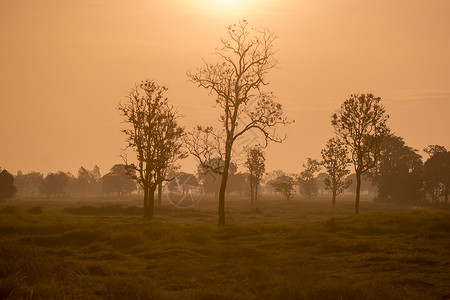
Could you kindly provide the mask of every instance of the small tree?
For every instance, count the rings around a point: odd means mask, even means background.
[[[389,132],[387,125],[388,116],[384,106],[380,104],[381,98],[376,97],[372,94],[351,95],[349,99],[345,100],[337,113],[333,114],[331,122],[337,135],[349,149],[355,170],[357,183],[356,184],[355,214],[359,214],[359,209],[361,182],[361,175],[376,166],[376,163],[380,154],[380,145],[384,138]]]
[[[321,152],[321,154],[323,159],[322,164],[325,168],[327,172],[327,176],[324,181],[326,189],[331,190],[332,194],[332,204],[335,205],[337,195],[341,194],[344,190],[348,188],[351,183],[351,180],[345,180],[345,177],[351,172],[348,169],[349,164],[351,162],[347,155],[347,150],[344,143],[340,140],[335,138],[331,138],[327,143],[325,148]]]
[[[248,181],[249,179],[251,200],[252,204],[257,201],[258,194],[258,190],[262,177],[265,172],[265,158],[264,153],[260,147],[254,147],[248,149],[245,164],[249,172]]]
[[[6,200],[8,200],[14,197],[17,191],[17,189],[14,185],[14,176],[11,174],[6,170],[1,170],[1,167],[0,169],[0,202],[2,202]]]
[[[287,199],[285,200],[290,200],[293,195],[294,183],[294,178],[286,174],[282,174],[269,182],[269,183],[275,192],[279,192]]]
[[[188,76],[192,82],[205,89],[216,96],[216,104],[222,111],[219,119],[221,123],[222,130],[215,130],[211,127],[198,126],[189,136],[186,142],[189,152],[197,158],[204,169],[221,176],[221,181],[219,193],[218,224],[221,226],[225,225],[225,196],[233,148],[236,140],[252,130],[263,135],[265,147],[269,141],[281,142],[285,139],[277,137],[275,130],[278,125],[287,124],[281,105],[274,101],[273,93],[264,93],[259,89],[268,83],[265,77],[270,70],[276,67],[277,62],[274,58],[273,42],[276,38],[275,34],[266,28],[256,29],[249,29],[247,22],[244,20],[227,28],[227,37],[221,40],[222,45],[217,54],[221,57],[221,62],[214,64],[206,63],[195,72],[189,72]],[[212,160],[216,157],[220,158],[217,163]]]
[[[44,180],[43,180],[42,184],[40,188],[40,192],[48,196],[54,195],[56,197],[60,196],[63,197],[67,196],[69,192],[69,184],[71,180],[71,177],[69,173],[62,172],[61,170],[56,173],[48,173]]]
[[[433,202],[438,202],[439,196],[444,196],[445,203],[448,203],[448,197],[450,190],[450,151],[447,151],[445,147],[437,145],[431,145],[424,149],[430,156],[424,164],[424,171],[425,187],[426,191],[431,197]]]
[[[124,118],[124,122],[130,126],[126,129],[122,131],[127,135],[127,148],[131,148],[135,152],[137,163],[129,163],[125,153],[123,157],[131,178],[135,179],[144,191],[144,218],[151,220],[153,218],[154,206],[154,196],[157,186],[164,181],[169,180],[168,175],[169,167],[174,164],[177,160],[185,157],[186,155],[182,149],[181,138],[184,132],[183,128],[179,126],[178,121],[179,116],[174,107],[168,104],[168,99],[163,95],[167,90],[165,86],[160,86],[153,81],[147,80],[142,82],[129,92],[127,103],[121,103],[118,107]]]
[[[378,190],[378,195],[376,199],[379,201],[392,202],[417,202],[422,199],[423,181],[422,174],[423,166],[422,159],[416,150],[406,145],[402,138],[394,135],[387,135],[381,144],[381,152],[376,167],[366,173],[376,186]]]
[[[76,188],[77,192],[81,193],[81,195],[85,196],[88,191],[92,188],[92,186],[96,184],[97,182],[93,172],[88,170],[82,166],[81,166],[78,171],[78,175],[76,181]]]
[[[40,192],[39,188],[42,184],[44,177],[42,173],[36,172],[32,172],[24,174],[19,170],[14,179],[14,184],[17,188],[19,197],[30,197],[37,196]]]
[[[136,190],[136,184],[134,180],[130,178],[130,170],[127,170],[126,165],[122,164],[115,164],[110,170],[110,172],[104,175],[102,179],[102,190],[109,195],[110,193],[114,193],[119,197],[125,194],[128,194],[135,190]]]
[[[320,169],[320,163],[316,160],[307,157],[307,163],[302,165],[304,169],[297,178],[297,182],[301,194],[309,199],[314,195],[317,195],[318,191],[317,181],[316,183],[315,175]]]

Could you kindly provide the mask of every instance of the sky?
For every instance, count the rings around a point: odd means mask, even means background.
[[[450,0],[378,0],[374,1],[358,0],[168,0],[164,1],[142,0],[39,0],[0,0],[0,167],[12,173],[38,171],[45,174],[59,170],[75,174],[81,165],[90,170],[97,164],[104,175],[115,163],[121,163],[120,153],[125,146],[124,125],[117,106],[134,86],[142,80],[151,79],[169,88],[167,96],[183,117],[180,122],[189,130],[197,124],[218,124],[219,111],[213,107],[214,97],[187,80],[186,72],[202,65],[203,61],[216,62],[220,59],[214,54],[229,25],[245,18],[252,27],[266,26],[278,35],[274,48],[280,65],[268,75],[270,83],[264,90],[273,91],[289,118],[296,121],[283,130],[289,135],[283,144],[270,144],[266,150],[266,171],[279,169],[292,173],[299,173],[307,157],[320,159],[320,151],[334,134],[330,121],[332,115],[352,93],[372,93],[380,97],[390,116],[389,125],[394,133],[404,138],[407,145],[419,150],[431,144],[439,144],[450,148],[450,20]],[[196,162],[192,156],[180,164],[187,171],[194,171]]]

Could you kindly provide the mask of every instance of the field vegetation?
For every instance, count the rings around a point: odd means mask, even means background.
[[[165,206],[156,208],[154,222],[142,219],[141,198],[117,202],[93,199],[56,201],[18,200],[0,207],[0,298],[18,299],[275,299],[443,299],[450,296],[450,212],[446,207],[438,209],[380,204],[362,199],[360,216],[353,215],[354,199],[340,199],[333,208],[329,199],[289,200],[262,197],[254,206],[239,199],[229,199],[227,209],[228,226],[216,226],[216,201],[202,200],[197,207],[187,209]]]

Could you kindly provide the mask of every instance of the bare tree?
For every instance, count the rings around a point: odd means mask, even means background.
[[[350,96],[350,98],[345,100],[338,112],[332,115],[332,124],[336,133],[348,147],[351,153],[351,157],[355,170],[357,182],[356,187],[355,214],[359,214],[359,209],[361,182],[361,175],[367,171],[375,167],[381,151],[380,146],[385,136],[389,133],[389,129],[386,123],[389,117],[386,113],[385,107],[380,104],[381,98],[376,97],[372,94],[356,94]]]
[[[249,172],[249,179],[251,199],[252,204],[257,201],[258,193],[258,188],[265,171],[265,160],[264,153],[260,147],[256,146],[247,150],[247,155],[246,159],[245,164]]]
[[[129,163],[126,154],[122,155],[129,171],[129,176],[137,181],[144,191],[144,218],[151,220],[153,218],[154,204],[154,194],[157,187],[161,182],[169,180],[168,175],[169,167],[179,159],[185,158],[186,154],[182,149],[181,138],[184,133],[184,129],[178,125],[178,121],[179,115],[176,109],[168,104],[168,99],[163,95],[168,89],[164,86],[160,86],[153,81],[147,80],[142,82],[138,85],[129,93],[127,102],[121,103],[118,107],[125,119],[124,123],[129,124],[128,128],[123,130],[127,137],[127,148],[131,148],[135,152],[137,163]]]
[[[322,157],[323,159],[322,164],[325,168],[328,175],[325,179],[325,188],[332,191],[332,204],[335,205],[337,196],[350,186],[352,180],[345,180],[346,176],[350,174],[350,170],[348,170],[348,167],[351,162],[347,155],[347,150],[345,145],[341,139],[331,138],[327,143],[325,148],[321,152]]]
[[[289,123],[284,116],[281,104],[274,101],[273,93],[264,93],[259,89],[268,83],[265,79],[267,73],[277,65],[274,55],[273,43],[276,38],[275,34],[266,28],[258,29],[249,29],[247,22],[244,20],[228,27],[227,36],[221,39],[222,44],[217,53],[221,61],[215,64],[206,63],[195,72],[188,72],[188,76],[192,82],[207,90],[216,97],[216,106],[220,108],[222,112],[219,119],[221,123],[221,130],[216,130],[211,127],[198,126],[193,132],[189,133],[186,141],[188,149],[199,161],[204,169],[215,173],[221,176],[221,182],[219,194],[219,207],[218,211],[219,225],[225,225],[225,193],[232,154],[233,146],[236,140],[252,130],[262,135],[264,139],[264,147],[269,141],[282,142],[286,137],[278,137],[275,131],[277,126]],[[219,160],[213,161],[217,156]]]

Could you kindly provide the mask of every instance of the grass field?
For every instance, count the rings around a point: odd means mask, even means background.
[[[400,207],[363,201],[361,205],[361,215],[353,216],[353,203],[350,199],[338,200],[336,207],[332,209],[328,199],[316,199],[308,201],[263,198],[256,206],[239,199],[230,199],[227,203],[227,227],[217,228],[216,201],[202,200],[198,208],[180,209],[167,205],[157,209],[154,221],[148,222],[141,219],[140,199],[117,200],[95,199],[14,201],[0,207],[0,298],[21,299],[279,299],[445,299],[450,298],[450,212],[446,210],[432,210],[421,207]]]

